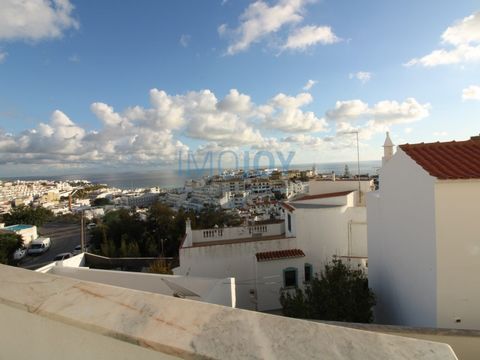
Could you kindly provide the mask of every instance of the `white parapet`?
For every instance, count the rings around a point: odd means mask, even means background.
[[[253,312],[101,284],[35,272],[1,265],[0,270],[0,333],[2,358],[9,359],[83,359],[87,358],[104,359],[169,359],[173,358],[204,359],[311,359],[315,358],[332,359],[457,359],[449,345],[433,342],[406,338]]]

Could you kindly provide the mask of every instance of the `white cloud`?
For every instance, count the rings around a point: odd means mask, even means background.
[[[432,67],[440,65],[464,63],[471,63],[480,62],[480,12],[477,12],[457,22],[453,25],[447,28],[442,35],[442,43],[449,47],[436,50],[420,58],[415,58],[407,62],[405,66],[421,65],[427,67]]]
[[[28,0],[24,1],[12,0],[1,0],[0,23],[0,40],[28,40],[35,41],[52,38],[58,38],[62,36],[64,31],[71,28],[75,29],[79,29],[79,23],[72,15],[74,7],[69,0]]]
[[[440,137],[444,137],[448,136],[448,132],[444,131],[437,131],[432,134],[435,136]]]
[[[294,30],[292,34],[290,34],[283,46],[283,49],[294,50],[298,50],[302,51],[309,47],[318,43],[323,44],[331,44],[341,41],[333,32],[329,26],[304,26],[304,27]]]
[[[228,38],[230,43],[225,52],[230,56],[242,51],[246,51],[253,44],[266,39],[272,40],[273,35],[278,33],[287,27],[287,38],[281,41],[282,45],[276,45],[281,50],[297,50],[301,51],[316,44],[330,44],[341,41],[333,32],[330,26],[309,25],[296,28],[295,26],[304,20],[305,10],[305,6],[309,3],[315,2],[312,0],[278,0],[274,3],[270,4],[263,0],[257,0],[249,5],[239,17],[239,27],[231,29],[225,24],[218,26],[218,32],[220,35]]]
[[[362,82],[362,83],[366,83],[367,82],[371,79],[372,75],[370,72],[360,71],[358,72],[349,74],[349,79],[356,79]]]
[[[188,47],[189,44],[191,39],[191,36],[186,34],[182,34],[179,40],[180,45],[184,47]]]
[[[320,142],[311,138],[297,136],[295,143],[292,137],[285,141],[276,137],[262,135],[262,131],[269,133],[277,129],[287,134],[311,132],[327,130],[326,120],[317,117],[313,112],[301,109],[314,101],[310,93],[301,93],[293,97],[279,93],[264,104],[258,105],[253,103],[250,96],[233,89],[219,100],[211,90],[192,91],[181,94],[172,95],[158,89],[151,89],[150,94],[150,105],[145,107],[137,105],[118,111],[111,105],[101,102],[93,102],[89,108],[97,118],[97,129],[89,131],[80,126],[59,110],[53,112],[50,121],[41,123],[33,129],[26,130],[18,134],[9,134],[0,129],[0,164],[12,163],[81,166],[97,164],[106,164],[113,166],[147,164],[153,165],[171,163],[176,160],[180,150],[185,155],[190,148],[178,139],[180,135],[188,138],[202,140],[211,144],[200,148],[196,151],[210,151],[214,148],[225,150],[249,146],[253,149],[285,150],[291,144],[314,147],[319,146]]]
[[[310,80],[312,79],[308,80],[306,84],[304,85],[303,90],[308,91],[316,84],[319,82],[315,80]]]
[[[225,24],[221,25],[218,30],[221,35],[231,32],[233,40],[227,49],[227,53],[231,55],[248,49],[251,44],[259,41],[266,36],[280,30],[284,25],[297,23],[303,20],[302,11],[307,0],[280,0],[275,4],[270,6],[265,2],[261,0],[257,0],[249,5],[241,15],[239,19],[241,24],[235,29],[229,31]]]
[[[477,12],[463,19],[452,26],[447,28],[442,35],[443,42],[455,45],[458,45],[475,42],[480,43],[480,12]]]
[[[8,53],[4,51],[0,50],[0,64],[4,62],[5,61],[7,56],[8,56]]]
[[[407,134],[409,134],[413,132],[413,128],[409,127],[408,127],[404,129],[404,132]]]
[[[313,112],[309,111],[306,112],[300,109],[313,101],[312,95],[308,93],[301,93],[294,97],[280,93],[271,99],[267,105],[259,107],[259,112],[264,119],[264,125],[269,129],[274,129],[289,133],[306,132],[313,132],[326,131],[328,126],[325,120],[317,117]]]
[[[361,139],[370,139],[374,134],[388,130],[390,126],[397,124],[406,124],[418,121],[429,116],[430,104],[420,104],[413,98],[408,98],[400,103],[396,101],[387,100],[381,101],[370,107],[368,104],[360,100],[337,101],[335,108],[327,111],[327,118],[337,122],[337,134],[343,134],[358,131]]]
[[[472,85],[462,90],[462,98],[464,101],[473,100],[479,100],[480,102],[480,86],[474,85]]]
[[[293,144],[298,145],[302,148],[307,149],[317,149],[325,147],[326,143],[324,139],[317,137],[309,135],[303,134],[299,134],[297,135],[293,135],[284,138],[280,140],[285,143],[289,143]]]

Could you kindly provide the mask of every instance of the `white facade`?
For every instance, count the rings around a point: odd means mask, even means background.
[[[210,277],[234,277],[237,285],[237,306],[246,309],[256,309],[262,311],[280,309],[280,291],[285,285],[285,270],[295,271],[296,285],[302,289],[305,278],[305,268],[309,267],[311,275],[320,272],[334,255],[349,257],[356,260],[366,260],[367,253],[366,242],[366,208],[354,206],[354,192],[347,191],[344,195],[325,196],[319,199],[309,199],[291,202],[285,205],[285,217],[283,221],[251,226],[197,230],[191,230],[188,221],[186,235],[180,251],[180,266],[174,270],[174,274]],[[257,254],[274,252],[269,260],[261,261],[257,259]],[[294,251],[297,255],[291,256],[286,251]]]
[[[480,289],[477,285],[477,276],[480,272],[480,251],[478,229],[480,194],[480,179],[460,180],[440,180],[428,173],[401,149],[380,170],[380,190],[368,196],[368,207],[369,284],[377,296],[375,315],[377,322],[413,326],[441,327],[471,329],[480,329]]]
[[[14,233],[21,236],[23,240],[24,244],[25,248],[26,247],[34,240],[38,238],[37,227],[33,225],[11,225],[13,226],[1,227],[0,225],[0,231],[12,233]]]
[[[353,180],[345,180],[341,179],[339,180],[321,179],[309,180],[309,195],[336,192],[352,190],[352,191],[356,191],[355,196],[355,204],[359,206],[365,206],[366,202],[366,194],[374,190],[375,188],[374,181],[370,179]],[[359,195],[358,190],[360,187],[360,197]]]

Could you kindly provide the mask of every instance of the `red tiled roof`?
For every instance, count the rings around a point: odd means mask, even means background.
[[[294,201],[300,201],[325,198],[330,198],[344,196],[349,194],[355,190],[349,190],[347,191],[331,193],[328,193],[312,195],[307,195],[297,199],[293,200]]]
[[[303,251],[299,249],[291,249],[287,250],[283,250],[264,252],[256,253],[256,257],[259,262],[263,261],[280,260],[278,259],[293,258],[304,257],[305,255]]]
[[[480,139],[471,139],[471,140],[456,142],[457,141],[445,142],[410,144],[400,145],[400,148],[411,158],[432,176],[442,180],[451,179],[480,179]]]
[[[292,212],[296,209],[290,205],[286,203],[283,203],[282,201],[281,206],[283,207],[289,211]]]

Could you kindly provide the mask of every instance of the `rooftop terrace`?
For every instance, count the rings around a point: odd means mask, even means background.
[[[2,354],[5,358],[24,359],[38,358],[43,359],[81,359],[90,358],[106,360],[113,359],[227,359],[309,359],[321,357],[327,359],[457,359],[449,345],[428,341],[418,340],[247,311],[118,287],[36,272],[0,265],[0,337],[2,341]]]

